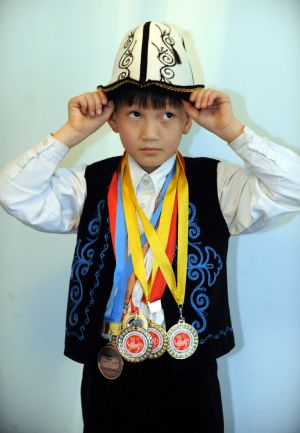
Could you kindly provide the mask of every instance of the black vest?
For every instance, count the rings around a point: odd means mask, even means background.
[[[186,360],[173,360],[179,365],[184,362],[195,363],[222,356],[234,347],[234,339],[228,303],[226,262],[229,234],[227,226],[220,209],[217,192],[217,161],[209,158],[185,158],[187,179],[189,184],[189,229],[187,282],[183,315],[186,321],[194,326],[199,336],[199,346],[195,353]],[[66,322],[65,355],[81,364],[87,362],[98,347],[106,343],[100,336],[105,308],[111,292],[115,262],[111,240],[107,201],[107,193],[113,174],[120,162],[120,157],[116,157],[97,162],[87,167],[85,175],[87,186],[87,197],[84,205],[79,227],[71,274]],[[167,329],[179,321],[178,307],[167,287],[162,299]],[[176,253],[173,266],[175,269]]]

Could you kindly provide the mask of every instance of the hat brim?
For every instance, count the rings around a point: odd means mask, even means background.
[[[125,88],[135,86],[139,89],[151,89],[155,91],[158,91],[164,94],[172,93],[177,95],[181,99],[188,99],[191,93],[198,88],[202,88],[206,87],[202,84],[187,86],[174,85],[166,82],[156,81],[149,80],[145,82],[140,82],[129,78],[125,78],[125,79],[117,81],[106,86],[100,85],[96,88],[106,93],[108,97],[112,97],[115,92],[119,91],[121,87]]]

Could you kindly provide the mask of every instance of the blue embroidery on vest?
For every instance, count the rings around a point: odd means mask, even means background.
[[[199,239],[201,232],[196,216],[196,206],[190,202],[189,205],[189,223],[188,244],[190,253],[188,255],[188,261],[187,276],[190,280],[198,283],[194,290],[192,292],[190,297],[191,305],[201,320],[195,320],[192,324],[199,334],[205,331],[207,324],[206,318],[207,314],[207,309],[210,304],[210,300],[207,288],[213,286],[223,266],[221,258],[213,248],[209,246],[203,246]]]
[[[227,326],[225,330],[220,330],[219,333],[215,334],[210,333],[203,339],[199,339],[199,344],[204,344],[207,340],[212,339],[216,340],[220,338],[221,336],[225,336],[229,333],[227,332],[233,332],[233,328],[228,326]]]
[[[72,303],[72,307],[68,317],[68,322],[69,326],[74,327],[78,324],[79,317],[77,311],[78,307],[82,301],[83,293],[83,287],[81,279],[86,275],[90,267],[93,263],[95,248],[95,243],[97,239],[102,222],[101,210],[102,210],[105,204],[105,200],[101,200],[98,204],[96,217],[92,219],[88,225],[88,237],[84,243],[82,239],[78,239],[75,250],[74,260],[72,265],[71,276],[72,285],[70,288],[70,293],[69,298]],[[95,286],[89,291],[90,301],[88,305],[85,309],[85,323],[79,327],[81,332],[79,335],[75,330],[70,331],[67,325],[67,335],[75,336],[80,340],[84,340],[84,335],[83,334],[86,326],[89,322],[89,315],[90,307],[94,302],[94,292]],[[103,261],[105,253],[108,248],[110,230],[105,236],[105,243],[100,253],[100,265],[98,270],[95,275],[98,279],[100,272],[100,267],[103,268]]]

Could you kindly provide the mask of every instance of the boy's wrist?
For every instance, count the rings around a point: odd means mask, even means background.
[[[86,138],[83,134],[75,130],[67,123],[66,122],[59,130],[52,134],[53,137],[70,148],[78,144]]]
[[[234,122],[229,126],[223,129],[218,135],[218,136],[224,140],[229,143],[233,141],[241,135],[244,131],[245,125],[237,120]]]

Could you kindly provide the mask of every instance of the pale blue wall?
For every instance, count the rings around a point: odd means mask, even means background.
[[[128,29],[147,20],[164,20],[177,25],[184,30],[196,77],[203,72],[207,86],[215,86],[231,94],[236,115],[251,127],[280,143],[299,152],[300,145],[299,98],[299,1],[253,0],[248,2],[235,0],[112,1],[88,0],[2,0],[0,4],[1,76],[0,83],[1,165],[44,137],[50,131],[54,131],[66,120],[66,107],[68,99],[109,80],[113,57],[121,38]],[[3,433],[81,433],[80,391],[81,367],[63,356],[64,315],[70,266],[75,237],[43,234],[25,227],[0,211],[1,274],[0,305],[0,378],[1,382],[0,421]],[[274,227],[255,234],[232,239],[229,260],[230,301],[237,343],[236,349],[219,361],[227,433],[300,433],[299,315],[300,297],[299,283],[300,219],[298,215],[285,218]],[[117,140],[108,128],[104,128],[68,155],[63,164],[68,166],[91,161],[122,152]],[[184,154],[214,156],[228,161],[239,162],[238,158],[218,139],[194,127],[191,135],[184,140],[182,150]]]

